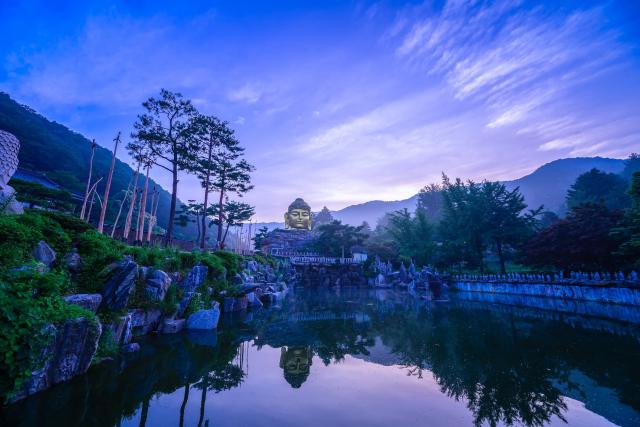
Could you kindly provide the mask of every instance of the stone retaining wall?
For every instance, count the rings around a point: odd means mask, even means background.
[[[454,281],[449,283],[449,288],[454,291],[491,293],[500,294],[525,295],[529,296],[559,298],[567,300],[577,300],[640,306],[640,289],[636,288],[622,287],[593,286],[581,285],[558,285],[541,283],[537,284],[477,282]]]

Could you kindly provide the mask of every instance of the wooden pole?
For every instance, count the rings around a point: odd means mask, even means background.
[[[97,144],[96,145],[95,139],[92,140],[91,151],[89,173],[83,203],[81,210],[80,217],[83,221],[85,218],[85,213],[87,202],[89,197],[91,184],[92,174],[92,168],[94,156]]]
[[[144,229],[146,209],[147,196],[148,190],[149,178],[149,174],[151,165],[148,162],[146,165],[146,176],[144,188],[142,195],[141,202],[141,215],[139,212],[139,219],[138,226],[136,232],[136,240],[142,241],[144,236]]]
[[[117,149],[120,141],[120,133],[119,131],[114,140],[115,143],[109,172],[106,183],[104,194],[102,207],[98,224],[98,232],[103,233],[104,224],[108,202],[110,189],[115,166],[116,156]]]
[[[136,170],[134,176],[134,182],[133,186],[132,195],[128,211],[123,232],[123,239],[126,241],[129,235],[132,223],[133,216],[133,212],[137,195],[137,185],[141,163],[139,162]]]
[[[156,193],[156,190],[155,185],[152,190],[151,200],[150,205],[150,209],[149,220],[147,225],[149,230],[146,237],[143,237],[143,242],[145,241],[149,241],[152,225],[152,218],[153,212]],[[144,229],[143,232],[144,234]]]
[[[110,234],[110,237],[113,238],[115,230],[116,230],[119,219],[121,215],[124,204],[129,194],[130,189],[131,185],[131,182],[130,182],[124,195],[122,200],[121,201],[119,209]]]

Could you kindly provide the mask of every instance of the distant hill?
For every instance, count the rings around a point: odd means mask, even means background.
[[[16,102],[7,94],[0,91],[0,128],[13,134],[22,142],[19,154],[20,167],[45,174],[49,178],[59,184],[65,189],[77,193],[84,194],[88,171],[88,165],[91,152],[91,141],[82,135],[58,123],[50,121],[29,107]],[[121,194],[128,186],[134,172],[130,166],[117,159],[112,183],[107,222],[112,222],[120,205],[113,201],[121,199]],[[109,170],[112,152],[98,145],[95,155],[93,168],[94,176],[106,175]],[[160,189],[160,199],[158,211],[158,223],[160,227],[167,228],[170,194],[152,180],[150,185]],[[192,230],[178,227],[176,231],[176,237],[184,237],[188,234],[192,234]],[[125,147],[118,147],[119,154],[124,153]]]
[[[620,173],[624,168],[624,160],[598,157],[592,158],[571,158],[555,160],[540,167],[530,174],[518,179],[504,182],[506,186],[511,189],[519,187],[528,205],[532,208],[544,205],[545,209],[561,214],[565,212],[564,203],[567,191],[574,182],[578,176],[594,168],[611,173]],[[353,205],[331,213],[335,218],[352,225],[359,225],[365,220],[374,228],[377,221],[387,213],[407,208],[411,211],[415,209],[417,201],[417,195],[407,199],[396,201],[372,201],[360,204]]]
[[[530,174],[516,180],[504,182],[509,189],[519,187],[529,207],[534,208],[544,204],[545,209],[561,214],[565,213],[565,197],[570,186],[574,183],[578,176],[594,168],[610,173],[620,173],[624,168],[624,160],[598,157],[590,158],[571,158],[555,160],[540,167]]]

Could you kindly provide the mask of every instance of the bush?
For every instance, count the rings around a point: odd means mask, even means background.
[[[124,245],[106,236],[100,234],[94,230],[89,230],[79,236],[77,246],[83,261],[83,268],[77,280],[80,290],[90,292],[99,292],[102,288],[107,277],[106,267],[112,263],[121,259],[125,249]]]
[[[8,269],[16,266],[32,258],[31,253],[33,247],[42,236],[39,232],[17,221],[18,216],[10,216],[0,215],[0,270]]]
[[[0,399],[7,400],[29,377],[32,371],[41,367],[43,362],[41,358],[42,350],[50,338],[50,333],[46,325],[59,323],[66,319],[84,317],[95,320],[94,314],[78,306],[67,304],[60,296],[69,286],[69,279],[65,274],[59,273],[40,274],[36,273],[18,273],[4,276],[0,281]]]
[[[219,250],[213,253],[213,254],[221,259],[224,267],[226,268],[228,278],[231,278],[241,271],[243,258],[241,255],[236,254],[232,252]]]

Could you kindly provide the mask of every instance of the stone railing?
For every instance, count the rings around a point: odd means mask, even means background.
[[[498,274],[468,274],[454,275],[450,276],[451,281],[462,282],[503,283],[536,283],[576,285],[576,284],[593,285],[611,285],[640,286],[640,280],[638,274],[634,271],[627,274],[622,272],[612,273],[607,272],[603,273],[597,272],[593,273],[575,272],[571,272],[568,278],[556,273],[520,273]]]
[[[362,260],[353,258],[332,257],[314,256],[290,256],[290,262],[294,265],[348,265],[359,264],[363,262]]]

